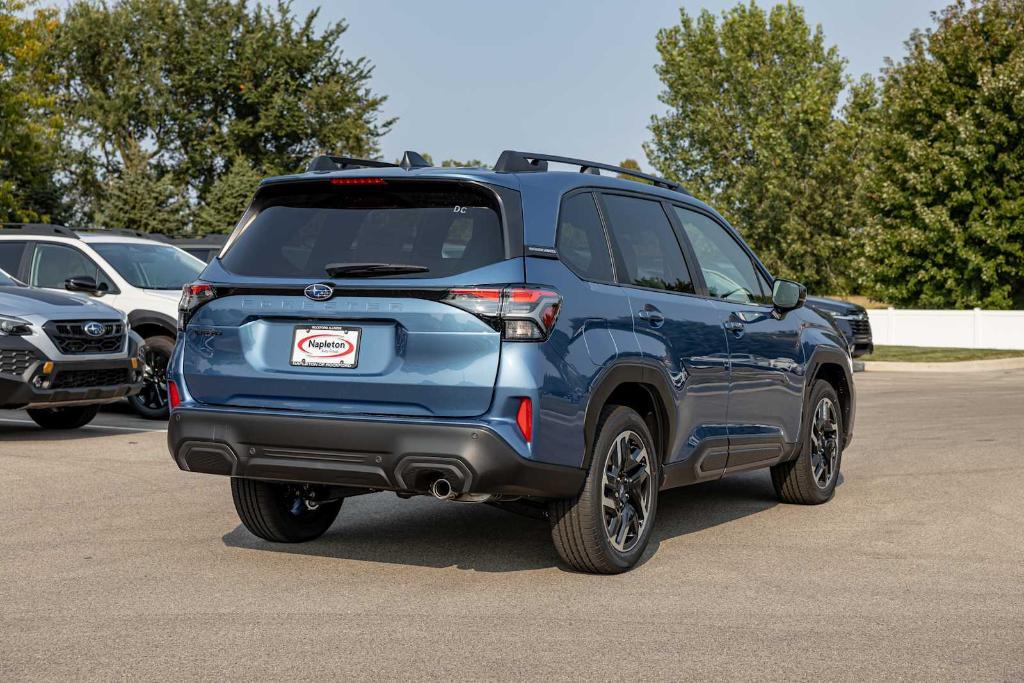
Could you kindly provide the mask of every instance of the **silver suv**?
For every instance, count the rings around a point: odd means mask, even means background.
[[[81,427],[92,420],[101,405],[138,393],[142,386],[142,368],[137,356],[139,337],[130,332],[125,314],[85,296],[51,292],[29,287],[0,270],[0,409],[26,408],[29,416],[43,428],[67,429]]]

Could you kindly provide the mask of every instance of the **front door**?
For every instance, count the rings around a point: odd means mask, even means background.
[[[709,296],[718,307],[720,324],[726,332],[731,370],[728,402],[729,448],[728,471],[760,466],[778,459],[789,445],[798,442],[804,383],[803,353],[800,343],[800,325],[796,316],[779,314],[771,304],[771,286],[751,256],[726,228],[708,215],[680,207],[674,208],[700,266]]]

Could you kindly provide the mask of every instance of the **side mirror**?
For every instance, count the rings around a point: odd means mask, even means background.
[[[783,312],[799,308],[804,305],[806,297],[806,288],[802,285],[792,281],[781,279],[776,279],[773,286],[773,291],[772,302],[776,309]]]
[[[95,295],[102,294],[106,287],[99,287],[93,277],[87,276],[75,276],[65,280],[64,284],[65,290],[76,292],[83,292]]]

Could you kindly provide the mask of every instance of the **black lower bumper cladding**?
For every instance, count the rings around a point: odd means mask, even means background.
[[[44,375],[41,368],[48,361],[33,347],[23,340],[6,338],[0,348],[0,408],[41,407],[110,402],[138,393],[143,385],[129,359],[68,361],[55,362],[53,371]]]
[[[276,481],[302,482],[359,488],[423,493],[439,476],[451,481],[456,492],[538,497],[569,497],[581,491],[585,474],[582,469],[539,463],[520,456],[505,441],[486,428],[458,425],[255,413],[197,409],[174,410],[168,429],[168,448],[181,470]]]

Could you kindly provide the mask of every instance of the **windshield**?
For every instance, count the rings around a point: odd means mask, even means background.
[[[10,276],[6,271],[0,269],[0,286],[23,286],[23,283]]]
[[[195,279],[205,267],[205,263],[175,247],[156,243],[151,244],[137,243],[94,243],[89,245],[97,252],[127,281],[133,286],[145,289],[172,290],[180,289],[185,284]]]
[[[225,268],[237,274],[298,278],[360,277],[440,278],[479,268],[505,259],[505,248],[496,199],[487,192],[450,183],[403,183],[390,181],[379,185],[340,186],[327,183],[308,183],[265,188],[257,198],[252,216],[237,229],[220,261]],[[359,273],[344,274],[345,267]]]

